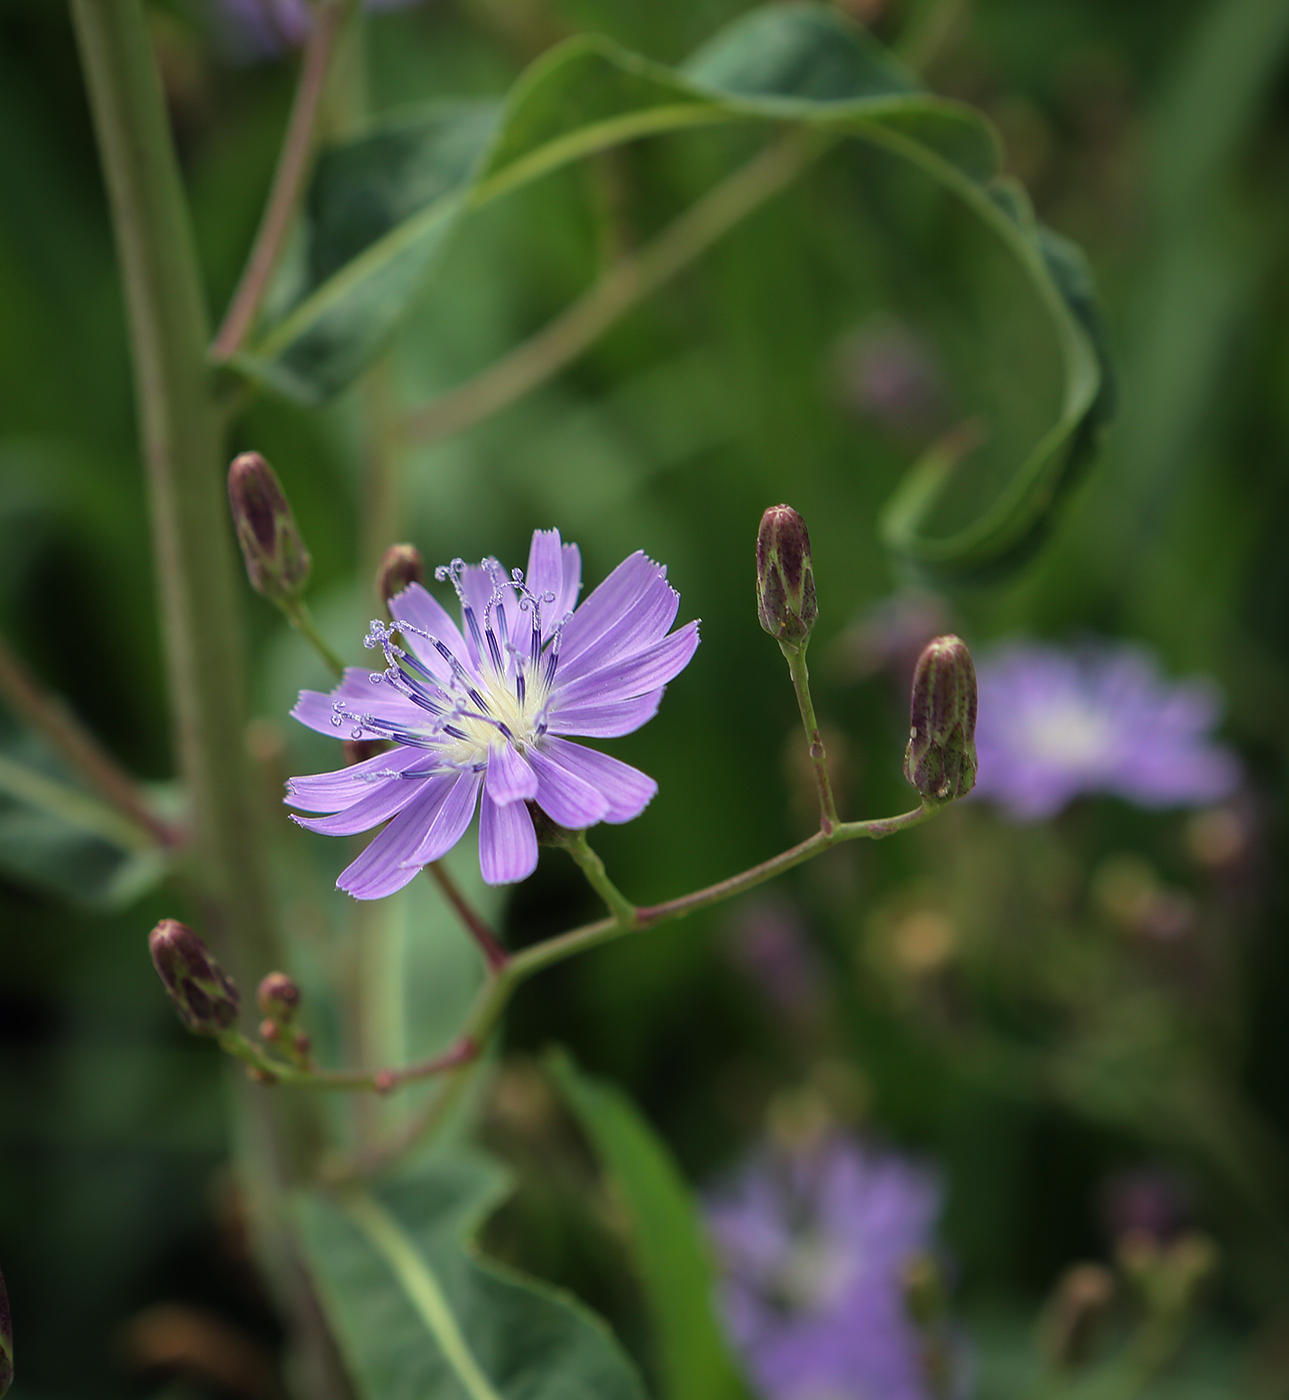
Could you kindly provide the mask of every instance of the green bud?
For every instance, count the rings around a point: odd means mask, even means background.
[[[13,1360],[13,1344],[11,1314],[3,1278],[0,1274],[0,1396],[4,1395],[11,1385],[14,1373]]]
[[[787,504],[768,508],[762,518],[757,541],[757,589],[759,617],[762,627],[777,640],[798,649],[805,643],[816,621],[818,613],[808,530],[802,517]]]
[[[300,1007],[301,995],[298,986],[289,975],[282,972],[272,972],[262,979],[257,992],[257,999],[260,1010],[267,1017],[278,1023],[287,1023],[293,1019]]]
[[[268,462],[259,453],[249,452],[236,457],[229,468],[228,487],[231,511],[249,579],[256,591],[276,602],[299,596],[310,575],[311,561],[281,484]]]
[[[164,919],[149,934],[149,947],[155,968],[182,1021],[193,1033],[216,1036],[231,1026],[237,1015],[239,996],[234,984],[218,965],[201,939],[182,923],[172,919]]]
[[[932,640],[922,652],[915,670],[912,689],[910,737],[905,756],[905,777],[924,797],[947,802],[967,795],[975,784],[977,763],[974,738],[977,710],[977,684],[971,653],[962,639],[949,634]]]
[[[1080,1263],[1072,1266],[1061,1276],[1043,1312],[1039,1326],[1039,1343],[1052,1367],[1064,1370],[1076,1369],[1086,1364],[1094,1353],[1114,1299],[1115,1281],[1110,1270],[1096,1263]]]
[[[390,599],[413,583],[424,584],[425,578],[424,560],[419,550],[410,544],[394,544],[387,549],[381,559],[376,576],[376,592],[382,603],[388,604]]]

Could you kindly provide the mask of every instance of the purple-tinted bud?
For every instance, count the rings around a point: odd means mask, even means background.
[[[13,1345],[11,1315],[3,1278],[0,1274],[0,1397],[8,1390],[13,1378]]]
[[[905,777],[925,798],[948,802],[966,795],[975,785],[977,761],[974,740],[977,711],[977,682],[970,650],[959,637],[948,635],[934,639],[923,651],[916,666],[912,688],[910,735],[905,758]]]
[[[301,996],[298,986],[290,976],[282,972],[272,972],[262,979],[257,992],[258,1005],[264,1015],[276,1022],[285,1023],[293,1019],[300,1006]]]
[[[154,966],[181,1019],[188,1029],[198,1034],[217,1035],[231,1026],[237,1015],[239,996],[234,984],[218,965],[201,939],[183,924],[170,918],[159,922],[149,936],[149,946]]]
[[[808,530],[802,517],[786,504],[766,509],[761,522],[757,542],[757,589],[759,617],[763,628],[777,640],[798,649],[805,643],[816,621],[818,613]]]
[[[410,544],[394,544],[387,549],[381,559],[376,576],[376,592],[382,603],[388,604],[389,600],[413,583],[425,584],[425,565],[420,551]]]
[[[295,597],[304,589],[312,564],[281,484],[268,462],[258,453],[249,452],[236,457],[229,468],[228,487],[231,511],[250,582],[258,592],[275,601]]]
[[[1110,1270],[1096,1263],[1081,1263],[1072,1266],[1062,1275],[1044,1311],[1039,1328],[1040,1343],[1051,1365],[1060,1369],[1074,1369],[1085,1364],[1092,1356],[1114,1298],[1115,1280]]]

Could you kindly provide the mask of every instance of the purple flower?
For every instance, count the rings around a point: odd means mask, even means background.
[[[580,552],[552,530],[534,532],[526,577],[519,569],[508,576],[493,557],[471,566],[458,559],[435,575],[451,581],[460,600],[464,632],[421,585],[413,583],[389,601],[395,627],[373,621],[365,645],[383,650],[388,667],[381,673],[351,667],[330,695],[304,690],[291,714],[311,728],[350,740],[392,740],[394,747],[342,771],[290,780],[286,802],[299,809],[331,815],[293,820],[325,835],[350,835],[389,823],[337,880],[338,887],[360,899],[380,898],[397,890],[459,841],[480,803],[479,851],[483,879],[492,885],[522,880],[536,868],[537,840],[528,802],[565,828],[582,829],[601,821],[620,823],[638,816],[657,790],[653,779],[618,760],[570,741],[567,736],[614,737],[635,731],[655,714],[666,684],[686,666],[698,644],[697,621],[668,634],[680,597],[666,581],[666,570],[639,551],[628,558],[575,610],[581,583]]]
[[[1235,756],[1210,738],[1221,708],[1216,687],[1209,681],[1165,682],[1147,651],[1130,644],[1101,643],[1079,650],[1016,642],[978,661],[979,713],[976,737],[978,772],[975,794],[1000,802],[1016,820],[1035,820],[1055,815],[1079,793],[1106,792],[1150,808],[1209,804],[1230,795],[1240,776]]]
[[[312,20],[310,0],[213,0],[216,13],[233,32],[234,45],[251,59],[272,57],[303,44],[308,34]],[[363,0],[367,9],[376,10],[405,8],[418,0]]]
[[[710,1202],[706,1218],[724,1270],[723,1305],[730,1333],[765,1400],[928,1400],[922,1337],[906,1313],[904,1275],[910,1261],[929,1252],[941,1195],[932,1173],[900,1156],[878,1152],[838,1133],[806,1149],[764,1149],[724,1193]]]

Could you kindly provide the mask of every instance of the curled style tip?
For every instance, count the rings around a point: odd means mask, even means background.
[[[228,480],[230,508],[249,580],[256,591],[278,603],[298,596],[308,581],[312,562],[280,482],[266,459],[254,451],[237,456],[230,466]]]
[[[909,739],[905,759],[905,776],[924,798],[937,802],[950,801],[966,795],[975,786],[977,763],[974,738],[977,712],[977,682],[972,656],[966,644],[957,636],[947,635],[932,639],[919,657],[913,678]]]
[[[180,1018],[188,1029],[197,1034],[216,1036],[230,1027],[236,1018],[239,1002],[237,987],[218,964],[203,941],[185,925],[173,919],[164,919],[156,925],[149,936],[149,948],[155,969]]]
[[[792,507],[782,504],[767,509],[762,517],[757,540],[757,590],[759,619],[764,630],[781,643],[798,650],[806,643],[818,614],[808,529],[802,517]]]

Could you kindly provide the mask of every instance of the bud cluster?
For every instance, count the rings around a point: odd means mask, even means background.
[[[229,468],[228,487],[231,512],[250,582],[259,593],[280,604],[301,594],[310,575],[311,559],[280,481],[265,458],[254,451],[237,456]]]
[[[196,1034],[216,1036],[232,1026],[237,1016],[239,996],[236,986],[218,964],[203,941],[185,925],[173,919],[164,919],[158,923],[149,935],[149,947],[153,963],[160,979],[185,1026]]]
[[[763,629],[781,643],[796,650],[804,646],[815,624],[818,612],[809,536],[804,520],[794,509],[785,504],[766,509],[761,522],[757,542],[757,592],[759,616]]]
[[[959,637],[948,635],[933,639],[922,652],[915,669],[911,700],[910,737],[905,756],[905,776],[924,798],[947,802],[965,796],[975,785],[977,763],[974,739],[977,710],[977,682],[970,650]]]
[[[301,1002],[301,995],[298,984],[285,972],[273,972],[263,977],[257,992],[258,1006],[264,1018],[260,1026],[260,1037],[267,1042],[278,1045],[302,1065],[306,1063],[311,1049],[310,1036],[295,1024]]]

